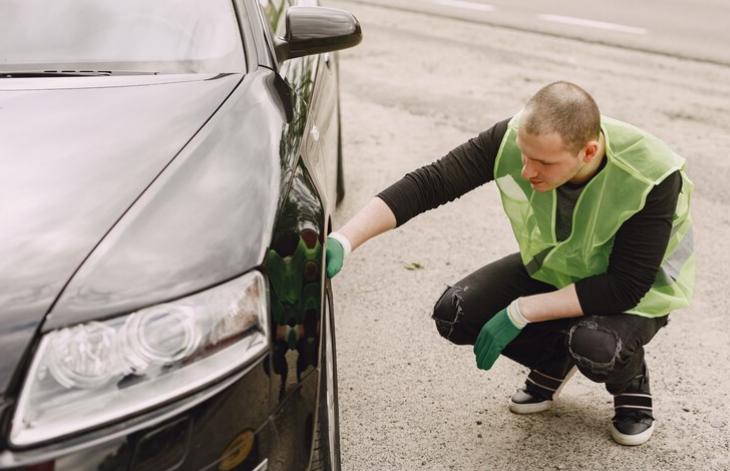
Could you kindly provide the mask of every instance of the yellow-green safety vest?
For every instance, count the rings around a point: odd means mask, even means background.
[[[559,288],[567,286],[579,280],[606,272],[616,233],[624,222],[643,208],[649,191],[678,169],[682,177],[682,187],[673,219],[671,236],[655,282],[649,291],[634,308],[624,312],[647,317],[658,317],[689,305],[693,294],[695,271],[692,225],[689,208],[693,185],[684,172],[685,160],[670,149],[661,140],[631,125],[606,117],[601,118],[601,128],[605,137],[606,165],[585,186],[576,203],[572,218],[572,233],[563,241],[557,241],[555,228],[556,214],[556,190],[541,193],[533,190],[529,182],[521,176],[522,165],[521,152],[516,142],[520,113],[511,119],[497,155],[494,173],[504,207],[520,249],[522,261],[531,277]]]

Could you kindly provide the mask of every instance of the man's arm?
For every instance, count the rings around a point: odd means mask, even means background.
[[[579,299],[576,293],[575,284],[572,284],[557,291],[519,298],[518,302],[520,311],[526,320],[530,322],[540,322],[564,318],[568,318],[579,317],[584,315]]]
[[[328,277],[333,278],[340,270],[348,254],[371,238],[401,225],[417,215],[457,198],[467,192],[493,179],[495,161],[501,141],[506,132],[509,120],[504,120],[472,139],[454,149],[444,157],[433,163],[408,174],[375,197],[338,231],[332,233],[328,238],[326,260]]]
[[[355,249],[371,238],[403,224],[417,215],[460,197],[467,192],[493,179],[494,162],[502,139],[506,132],[509,118],[496,124],[476,137],[455,148],[439,160],[409,173],[373,198],[357,214],[338,230],[335,239],[343,242],[339,236],[344,236],[347,247],[345,253]]]
[[[389,206],[378,197],[374,197],[354,216],[342,227],[337,232],[345,236],[351,245],[351,250],[354,250],[368,240],[376,236],[396,227],[396,218]]]
[[[400,180],[381,192],[377,196],[384,201],[395,215],[396,225],[400,226],[415,216],[449,202],[494,179],[494,166],[501,142],[507,130],[509,119],[506,119],[450,151],[447,155],[433,163],[422,167],[407,174]]]
[[[672,222],[682,182],[680,172],[675,172],[654,188],[648,196],[645,207],[624,223],[617,233],[608,266],[607,273],[590,277],[556,291],[522,298],[519,302],[520,311],[529,322],[536,322],[587,315],[608,315],[620,313],[635,307],[651,287],[655,280],[671,235]]]

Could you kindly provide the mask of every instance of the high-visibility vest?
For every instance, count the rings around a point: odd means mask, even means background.
[[[605,140],[605,166],[585,185],[574,207],[572,231],[569,237],[563,241],[557,241],[555,229],[557,196],[555,190],[541,193],[533,190],[529,182],[521,176],[522,165],[521,152],[516,142],[520,113],[511,119],[497,156],[494,173],[504,207],[520,249],[522,261],[531,277],[559,288],[567,286],[579,280],[606,272],[616,233],[624,222],[643,208],[650,191],[672,173],[679,170],[682,178],[682,187],[673,219],[671,236],[660,268],[653,286],[635,307],[624,312],[649,317],[658,317],[689,305],[693,294],[695,271],[692,224],[689,209],[693,185],[684,172],[685,160],[673,152],[661,140],[631,125],[603,116],[601,127]]]

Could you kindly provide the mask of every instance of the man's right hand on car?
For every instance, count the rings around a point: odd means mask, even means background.
[[[351,252],[351,245],[348,239],[343,235],[337,232],[333,232],[327,237],[326,252],[326,273],[329,278],[332,278],[339,273],[343,265],[345,257]]]

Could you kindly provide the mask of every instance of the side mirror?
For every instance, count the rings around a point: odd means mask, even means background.
[[[287,12],[286,23],[286,36],[282,38],[276,38],[276,55],[279,62],[299,57],[345,49],[359,44],[362,40],[362,32],[358,20],[349,12],[337,9],[324,7],[290,7]]]

